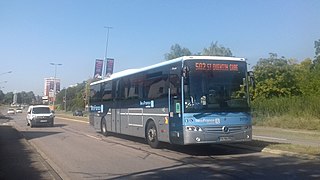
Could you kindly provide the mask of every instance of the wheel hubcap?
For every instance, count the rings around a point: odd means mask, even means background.
[[[149,128],[148,137],[150,141],[154,141],[155,139],[156,134],[156,130],[152,128],[150,130]]]
[[[105,134],[106,130],[106,126],[104,122],[102,126],[102,130]]]

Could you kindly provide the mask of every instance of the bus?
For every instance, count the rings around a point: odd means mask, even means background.
[[[176,59],[166,61],[139,69],[130,69],[113,74],[108,78],[97,81],[90,84],[90,95],[89,106],[90,110],[89,121],[93,127],[104,135],[108,135],[109,132],[145,138],[148,144],[153,148],[158,148],[161,142],[181,145],[204,144],[222,143],[243,142],[252,140],[252,126],[250,108],[249,87],[252,83],[253,79],[247,71],[247,64],[245,58],[208,56],[184,56]]]

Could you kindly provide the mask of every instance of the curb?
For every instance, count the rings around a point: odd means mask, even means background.
[[[57,165],[46,156],[45,153],[44,153],[38,149],[36,145],[32,142],[26,139],[26,138],[22,132],[21,134],[21,130],[23,130],[17,126],[16,126],[14,122],[9,123],[13,128],[17,129],[21,136],[24,140],[26,144],[27,144],[31,147],[33,151],[39,154],[39,159],[43,165],[44,166],[47,168],[52,177],[56,180],[66,179],[63,177],[67,177],[58,167],[57,169]]]
[[[291,157],[295,157],[303,159],[312,160],[320,160],[320,157],[318,156],[306,154],[298,153],[287,151],[275,149],[273,149],[265,147],[264,148],[257,146],[252,146],[241,144],[229,144],[226,146],[230,146],[232,147],[246,149],[258,152],[268,153],[278,155],[286,156]]]

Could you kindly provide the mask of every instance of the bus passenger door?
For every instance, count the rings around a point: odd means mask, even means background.
[[[115,87],[114,90],[113,96],[114,98],[114,109],[112,111],[112,122],[113,132],[120,133],[121,123],[121,116],[120,112],[122,107],[121,108],[121,104],[119,100],[122,98],[120,98],[121,94],[120,89],[121,81],[119,80],[117,80],[112,83],[114,83],[113,86]]]
[[[172,68],[175,68],[171,70],[169,77],[169,100],[170,104],[169,113],[169,132],[170,142],[174,144],[183,144],[183,133],[182,128],[181,103],[181,83],[180,68],[174,67]]]
[[[112,132],[120,133],[120,117],[121,119],[120,112],[120,108],[116,107],[117,108],[112,109],[112,117],[111,122]]]

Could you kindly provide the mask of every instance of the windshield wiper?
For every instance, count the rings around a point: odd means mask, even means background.
[[[205,113],[200,113],[192,115],[197,119],[202,118],[213,114],[213,112],[211,113],[207,113],[203,112]]]

